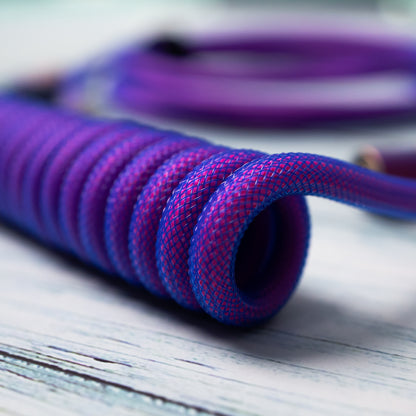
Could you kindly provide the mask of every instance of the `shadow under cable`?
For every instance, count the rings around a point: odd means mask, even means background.
[[[416,314],[416,303],[398,305],[394,328],[389,322],[383,322],[378,316],[365,316],[353,310],[347,310],[334,302],[318,297],[314,294],[300,288],[279,314],[264,323],[253,328],[239,328],[226,326],[216,321],[204,313],[186,310],[172,301],[158,298],[137,287],[132,286],[119,277],[107,274],[83,263],[74,257],[43,245],[28,235],[3,222],[0,226],[0,232],[13,238],[22,240],[22,244],[31,245],[31,249],[44,252],[43,254],[53,256],[67,268],[74,271],[74,279],[86,274],[107,292],[109,291],[129,302],[140,302],[147,312],[169,320],[176,325],[183,325],[197,336],[202,333],[206,339],[218,340],[223,347],[235,353],[243,354],[254,359],[266,359],[277,363],[313,360],[317,356],[332,356],[339,357],[340,349],[349,355],[368,349],[373,351],[376,344],[379,351],[392,349],[401,342],[396,329],[401,326],[411,333],[416,343],[416,329],[407,326],[414,321]],[[416,294],[416,280],[414,287],[408,289]],[[339,339],[341,334],[343,341]]]

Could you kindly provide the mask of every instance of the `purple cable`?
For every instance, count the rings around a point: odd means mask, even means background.
[[[0,185],[1,189],[5,189],[9,187],[9,182],[17,180],[11,171],[16,169],[14,161],[20,156],[20,151],[28,144],[28,137],[35,136],[39,131],[41,135],[43,130],[52,122],[50,115],[41,108],[37,109],[34,105],[23,108],[17,104],[11,116],[7,120],[9,124],[4,128],[2,132],[4,139],[2,145],[2,149],[0,157]],[[15,211],[10,209],[12,202],[16,197],[16,193],[12,194],[16,189],[11,188],[12,195],[2,201],[2,209],[11,213],[11,215],[16,215]],[[23,118],[24,122],[20,122]]]
[[[172,197],[172,193],[185,177],[197,166],[212,155],[224,150],[224,147],[206,146],[202,147],[195,147],[187,151],[183,151],[163,164],[157,172],[152,176],[139,195],[131,213],[128,238],[129,244],[129,250],[136,280],[140,281],[150,292],[162,297],[168,297],[167,288],[163,284],[159,275],[155,250],[157,233],[163,213],[166,208],[168,200]]]
[[[97,120],[0,96],[0,162],[7,159],[9,168],[25,154],[11,178],[3,168],[0,189],[3,199],[3,217],[41,239],[74,254],[109,273],[117,273],[130,282],[144,287],[158,296],[169,297],[188,309],[201,309],[223,323],[242,326],[253,325],[272,316],[286,303],[296,286],[305,263],[309,238],[309,220],[305,195],[321,196],[377,213],[400,218],[416,219],[416,182],[375,172],[341,161],[322,156],[300,153],[268,155],[250,150],[233,150],[212,145],[202,140],[129,122]],[[20,117],[7,116],[12,108]],[[27,205],[17,205],[19,195]],[[54,171],[57,180],[49,180]]]
[[[45,171],[42,176],[42,182],[40,186],[41,218],[40,224],[44,224],[43,232],[48,235],[48,239],[56,244],[60,244],[62,240],[62,236],[60,232],[58,213],[60,189],[73,160],[86,148],[88,144],[105,134],[111,129],[112,123],[108,122],[99,123],[95,122],[85,125],[78,129],[70,140],[64,143],[61,143],[55,155],[49,159],[45,166]]]
[[[110,260],[119,274],[129,280],[134,279],[135,272],[130,265],[129,257],[128,242],[129,227],[131,218],[135,204],[143,188],[155,172],[157,168],[174,155],[189,148],[204,144],[202,140],[172,135],[164,139],[144,150],[128,163],[112,186],[109,197],[107,201],[105,223],[105,238]],[[123,200],[123,204],[119,204],[119,200]],[[161,186],[159,182],[156,186]]]
[[[72,137],[81,124],[86,124],[77,118],[70,117],[66,119],[58,119],[48,131],[42,135],[36,135],[28,141],[32,146],[26,146],[23,158],[23,166],[19,165],[20,170],[21,168],[20,182],[13,187],[17,190],[17,202],[16,204],[17,212],[26,220],[27,226],[36,232],[41,226],[40,221],[40,212],[39,195],[41,191],[41,183],[45,168],[49,160],[55,156],[56,151],[61,145],[64,146],[72,140]],[[14,166],[18,164],[15,161]]]
[[[79,253],[83,251],[79,233],[78,223],[79,215],[79,205],[83,188],[88,177],[95,165],[105,153],[113,146],[128,138],[136,133],[138,129],[132,125],[119,122],[114,124],[113,128],[104,134],[99,138],[90,142],[86,147],[72,162],[64,178],[59,196],[59,202],[58,213],[60,233],[62,237],[62,244],[70,247],[74,253]]]
[[[200,305],[195,299],[189,279],[188,256],[192,236],[203,208],[219,185],[230,175],[245,164],[264,155],[259,152],[243,150],[228,150],[214,156],[197,166],[178,185],[166,206],[160,221],[156,247],[157,251],[156,257],[162,281],[173,299],[183,306],[192,309],[200,309]],[[138,205],[132,226],[138,227],[141,207]],[[132,252],[140,259],[138,251],[133,248],[134,234],[131,239]],[[141,228],[146,227],[142,223]]]
[[[148,113],[159,116],[197,120],[209,122],[265,127],[278,126],[298,126],[310,123],[414,114],[416,110],[416,48],[413,38],[395,35],[357,34],[354,29],[329,35],[316,28],[303,31],[259,34],[251,32],[214,34],[184,38],[163,38],[128,48],[98,65],[94,64],[63,80],[60,101],[81,108],[89,108],[98,102],[101,108],[118,107],[133,113]],[[387,85],[391,85],[385,94],[373,96],[375,90],[380,91]],[[370,86],[378,80],[380,85],[376,89]],[[91,101],[91,84],[95,90]]]

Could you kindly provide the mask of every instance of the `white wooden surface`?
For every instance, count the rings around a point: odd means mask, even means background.
[[[0,226],[0,415],[176,415],[287,415],[416,415],[416,226],[373,217],[329,201],[310,200],[313,229],[310,254],[304,275],[296,294],[281,313],[264,326],[250,330],[227,328],[199,314],[191,314],[173,305],[138,292],[45,249],[4,226]],[[235,147],[250,147],[272,152],[289,151],[308,151],[349,159],[362,143],[416,143],[416,127],[409,126],[289,133],[266,133],[199,129],[189,126],[181,126],[189,131]]]

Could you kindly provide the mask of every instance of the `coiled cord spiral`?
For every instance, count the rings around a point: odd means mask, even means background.
[[[233,33],[209,33],[182,38],[172,37],[157,38],[146,43],[140,42],[105,59],[96,60],[64,78],[60,84],[58,98],[66,105],[86,109],[100,109],[117,108],[134,113],[147,114],[178,119],[259,127],[271,127],[276,126],[295,127],[334,121],[383,119],[415,114],[416,108],[415,79],[416,67],[415,41],[410,37],[386,32],[376,34],[366,33],[353,27],[329,33],[318,27],[305,27],[301,29],[296,25],[296,29],[259,32],[249,30]]]
[[[161,297],[170,297],[186,308],[203,310],[221,322],[236,325],[252,325],[271,316],[285,304],[296,286],[305,262],[309,237],[309,218],[304,195],[321,196],[380,213],[403,218],[416,218],[416,182],[388,176],[330,158],[302,153],[268,155],[250,150],[236,150],[213,145],[203,140],[126,121],[91,119],[75,113],[4,95],[0,97],[0,211],[2,216],[50,245],[65,250],[110,273],[115,273]]]

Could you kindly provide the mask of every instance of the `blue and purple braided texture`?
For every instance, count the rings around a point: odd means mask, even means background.
[[[296,286],[304,265],[309,241],[309,218],[304,195],[321,196],[383,214],[403,218],[416,218],[416,182],[375,173],[345,162],[317,155],[296,153],[270,155],[250,150],[236,150],[213,145],[203,140],[126,121],[94,119],[61,109],[52,108],[4,95],[0,101],[0,210],[3,218],[53,247],[69,252],[109,273],[119,275],[133,284],[142,286],[159,297],[172,298],[181,305],[192,310],[203,310],[221,322],[234,325],[253,325],[273,315],[285,304]]]

